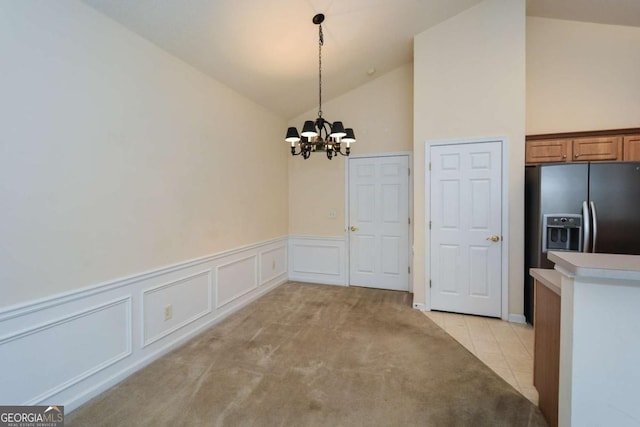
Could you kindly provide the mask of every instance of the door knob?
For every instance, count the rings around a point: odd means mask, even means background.
[[[354,226],[351,226],[350,229],[353,233],[354,232],[358,230],[358,227]]]
[[[487,237],[486,240],[489,240],[493,242],[497,242],[500,241],[500,236],[496,235],[492,235],[494,236]]]

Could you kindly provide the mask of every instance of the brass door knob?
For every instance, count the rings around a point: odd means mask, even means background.
[[[497,242],[500,241],[500,236],[496,235],[492,235],[494,236],[487,237],[486,240],[489,240],[493,242]]]
[[[351,226],[350,229],[353,233],[354,232],[358,230],[358,227],[354,226]]]

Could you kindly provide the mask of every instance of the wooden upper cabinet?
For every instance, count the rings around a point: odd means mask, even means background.
[[[627,128],[625,129],[601,130],[549,134],[527,135],[525,146],[525,164],[530,165],[554,162],[617,161],[640,161],[640,128]]]
[[[640,135],[630,135],[623,138],[623,160],[628,161],[640,161]]]
[[[611,160],[622,160],[622,137],[618,136],[614,136],[610,137],[590,137],[573,139],[572,147],[573,155],[573,161]]]
[[[530,164],[553,162],[564,162],[571,161],[571,140],[567,139],[557,139],[553,140],[543,140],[529,141],[526,143],[525,156],[525,163]]]

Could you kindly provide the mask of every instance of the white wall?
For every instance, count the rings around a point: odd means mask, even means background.
[[[386,152],[408,151],[412,150],[412,90],[412,64],[406,64],[363,85],[337,98],[323,103],[323,116],[330,121],[342,120],[345,126],[354,128],[357,140],[352,146],[352,155]],[[341,156],[328,161],[324,153],[316,153],[306,160],[299,156],[289,158],[289,234],[323,236],[343,236],[345,221],[345,158]],[[296,126],[300,132],[305,120],[314,120],[317,116],[317,107],[289,121],[289,126]],[[328,218],[329,209],[337,213],[335,218]],[[323,85],[330,85],[331,81],[323,81]],[[283,150],[286,143],[282,142]]]
[[[532,134],[640,127],[640,45],[640,28],[608,25],[529,17],[527,21],[526,55],[527,61],[526,124],[527,134]]]
[[[281,141],[287,122],[173,57],[80,2],[69,0],[50,2],[18,1],[0,3],[0,76],[0,201],[0,307],[18,304],[242,246],[287,235],[288,219],[287,153]]]
[[[414,40],[414,284],[414,304],[426,304],[425,284],[429,274],[425,264],[425,215],[428,211],[425,195],[425,141],[504,136],[508,138],[509,223],[508,230],[509,244],[504,250],[509,250],[509,313],[519,314],[523,312],[523,232],[525,101],[525,0],[486,0],[481,3],[438,25],[416,36]]]
[[[0,401],[9,404],[62,404],[71,410],[276,286],[287,280],[288,171],[286,150],[279,144],[287,122],[173,57],[80,2],[72,0],[0,2],[0,203],[0,360],[12,369],[3,374]]]

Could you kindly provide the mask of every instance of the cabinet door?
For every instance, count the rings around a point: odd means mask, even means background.
[[[579,138],[573,140],[573,161],[579,161],[606,160],[622,160],[622,137],[595,137],[593,138]]]
[[[561,300],[559,296],[543,284],[535,280],[535,319],[534,334],[534,384],[539,394],[538,406],[551,427],[558,426],[560,347]]]
[[[554,140],[538,140],[526,142],[525,151],[525,162],[528,164],[533,164],[551,162],[564,162],[571,161],[570,144],[571,141],[566,139],[556,139]]]
[[[623,143],[624,151],[623,156],[623,160],[628,161],[640,161],[640,135],[630,135],[624,137]]]

